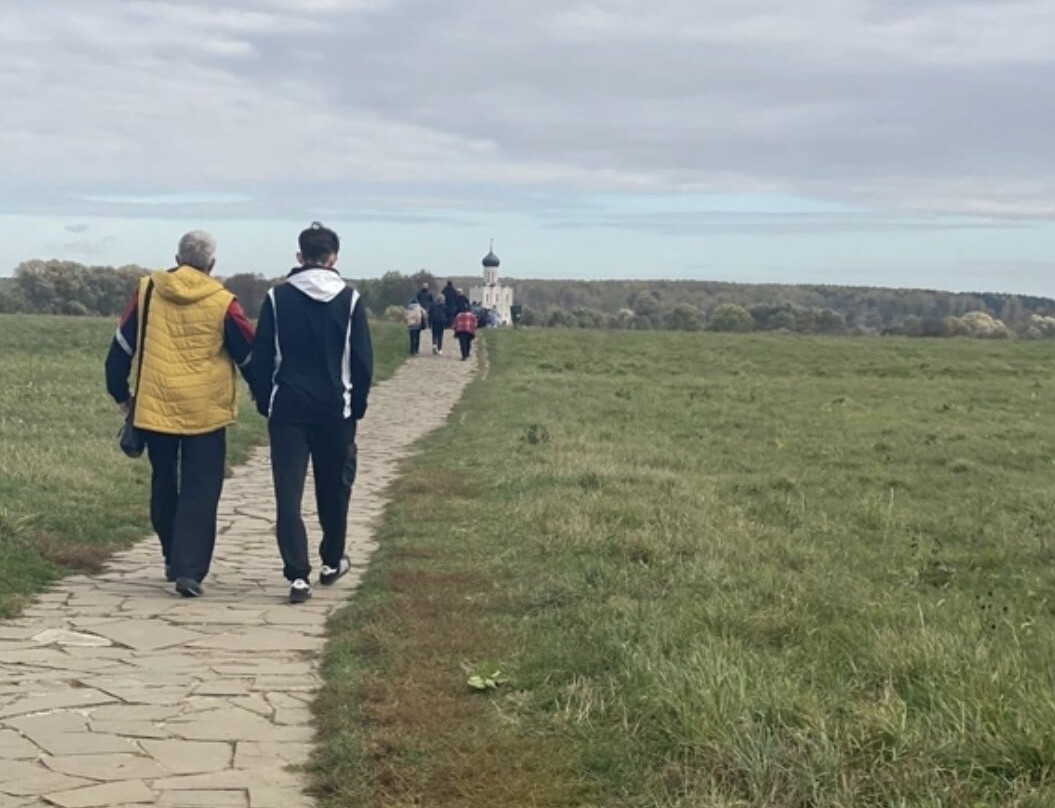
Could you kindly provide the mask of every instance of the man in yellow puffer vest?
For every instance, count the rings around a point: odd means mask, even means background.
[[[187,597],[199,596],[211,562],[216,536],[216,515],[225,473],[226,428],[237,419],[236,364],[245,369],[250,359],[253,330],[236,298],[210,275],[215,265],[216,239],[200,230],[181,237],[175,270],[155,272],[141,281],[118,327],[106,361],[107,389],[124,412],[133,407],[133,423],[145,433],[152,470],[150,517],[161,544],[167,579],[174,582],[179,593]],[[129,378],[135,364],[135,399],[130,396]]]

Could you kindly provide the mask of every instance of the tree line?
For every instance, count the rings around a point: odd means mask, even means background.
[[[740,284],[704,281],[610,281],[508,280],[522,309],[521,324],[528,326],[654,330],[779,331],[808,334],[896,334],[918,337],[966,336],[988,338],[1055,338],[1055,299],[994,293],[954,293],[924,290],[818,285]],[[146,268],[133,265],[119,267],[87,266],[73,262],[32,260],[18,265],[11,279],[0,279],[0,311],[76,315],[118,316]],[[392,306],[404,306],[424,283],[436,292],[446,280],[424,269],[414,273],[388,272],[379,277],[352,280],[370,311],[380,318]],[[243,272],[223,280],[253,317],[271,286],[280,280]],[[451,278],[456,286],[467,289],[480,279],[462,276]]]
[[[513,281],[517,301],[524,304],[524,321],[542,325],[619,328],[736,331],[784,331],[803,333],[898,334],[909,336],[1040,336],[1049,326],[1041,319],[1055,314],[1055,299],[994,293],[952,293],[932,290],[816,285],[742,284],[705,281],[544,281]]]
[[[17,265],[12,278],[0,278],[0,313],[58,314],[76,316],[119,316],[136,288],[139,280],[151,270],[134,264],[119,267],[101,266],[88,266],[69,261],[47,260],[30,260]],[[410,275],[390,271],[379,278],[352,281],[371,312],[380,317],[388,306],[406,304],[423,284],[429,284],[435,293],[444,282],[427,271],[423,270]],[[230,291],[236,295],[245,311],[251,316],[255,316],[270,288],[281,280],[252,273],[240,273],[221,279]]]

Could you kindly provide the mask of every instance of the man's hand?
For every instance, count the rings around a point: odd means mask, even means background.
[[[129,414],[131,406],[131,399],[130,399],[117,405],[123,415],[127,416]]]

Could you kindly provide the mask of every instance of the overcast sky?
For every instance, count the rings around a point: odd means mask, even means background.
[[[297,231],[315,218],[337,228],[343,238],[342,268],[353,277],[427,267],[438,273],[475,273],[492,236],[506,273],[522,277],[683,277],[757,281],[816,282],[1055,293],[1055,0],[428,0],[232,0],[223,6],[194,0],[6,0],[0,22],[0,273],[31,257],[57,257],[94,263],[166,265],[182,230],[202,226],[219,236],[221,271],[278,274],[291,265]]]

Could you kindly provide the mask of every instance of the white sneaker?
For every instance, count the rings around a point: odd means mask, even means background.
[[[292,582],[290,588],[289,599],[290,603],[302,603],[311,598],[312,593],[310,584],[305,579],[297,579]]]
[[[320,571],[320,575],[319,584],[326,586],[331,585],[350,571],[351,567],[350,559],[346,556],[342,556],[336,569],[323,564]]]

